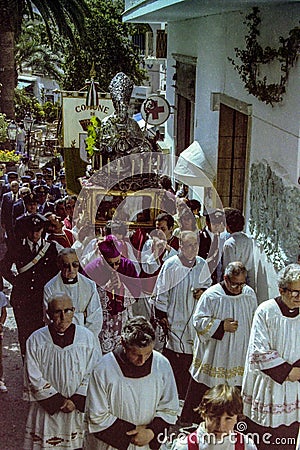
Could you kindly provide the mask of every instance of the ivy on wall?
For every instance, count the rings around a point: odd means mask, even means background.
[[[260,162],[251,166],[250,214],[250,229],[251,233],[257,241],[263,248],[268,259],[278,271],[289,263],[296,262],[299,251],[300,235],[299,210],[300,210],[300,190],[298,186],[284,182],[285,178],[284,173],[281,178],[267,163]]]
[[[246,49],[235,48],[235,54],[240,59],[241,64],[236,63],[233,58],[228,58],[239,75],[244,84],[247,91],[256,97],[261,101],[271,105],[283,101],[283,95],[286,91],[286,86],[290,70],[295,63],[299,55],[300,45],[300,28],[296,27],[290,30],[287,38],[279,36],[279,45],[277,49],[268,46],[264,48],[259,44],[258,39],[260,35],[259,27],[261,23],[261,19],[259,15],[259,8],[253,7],[251,13],[246,16],[243,23],[247,25],[248,29],[248,33],[245,37]],[[259,72],[262,65],[269,64],[277,60],[280,64],[280,81],[277,83],[269,83],[266,76],[260,78]]]

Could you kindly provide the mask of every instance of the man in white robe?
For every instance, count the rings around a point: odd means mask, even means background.
[[[97,338],[102,328],[103,320],[103,315],[102,308],[96,284],[94,281],[78,273],[79,267],[79,261],[75,250],[70,248],[66,248],[60,251],[57,260],[60,272],[47,283],[44,288],[44,321],[49,324],[49,318],[47,318],[46,311],[48,308],[48,302],[56,292],[65,292],[72,300],[75,310],[74,312],[73,323],[84,326],[94,333]]]
[[[24,450],[33,450],[55,448],[60,450],[65,449],[82,449],[83,436],[84,432],[83,422],[85,402],[88,383],[91,372],[99,362],[100,358],[99,348],[93,334],[84,327],[72,323],[74,308],[71,300],[65,293],[57,293],[49,302],[49,308],[48,313],[51,320],[51,324],[34,332],[27,341],[25,365],[25,375],[31,403],[25,433]]]
[[[157,318],[168,334],[168,337],[164,354],[169,360],[172,366],[174,373],[180,398],[184,400],[189,380],[189,368],[192,361],[193,345],[196,335],[193,325],[192,318],[194,312],[198,301],[204,290],[211,285],[211,279],[208,267],[204,259],[198,256],[198,235],[190,231],[183,231],[180,236],[180,244],[179,253],[165,261],[158,276],[156,286],[155,313]]]
[[[247,432],[258,434],[260,438],[259,449],[263,450],[271,448],[289,450],[294,450],[296,446],[296,441],[300,423],[300,350],[299,346],[300,336],[300,264],[290,264],[281,271],[278,278],[279,296],[261,303],[257,309],[254,317],[246,360],[242,391],[244,403],[244,412],[246,416]]]
[[[252,288],[246,285],[246,278],[247,274],[245,266],[240,262],[232,262],[226,267],[223,281],[207,289],[199,301],[193,317],[193,322],[197,335],[194,348],[193,360],[190,370],[192,378],[190,382],[181,417],[181,423],[199,422],[199,415],[193,411],[200,403],[205,392],[210,388],[220,384],[241,387],[245,361],[253,316],[257,305],[256,295]]]
[[[168,427],[176,422],[179,406],[175,381],[171,367],[167,359],[159,353],[153,350],[155,337],[155,333],[150,323],[143,316],[137,316],[126,323],[122,333],[122,345],[102,358],[101,363],[94,371],[91,377],[88,392],[86,406],[86,420],[88,433],[86,437],[85,449],[98,450],[106,450],[114,448],[121,450],[140,448],[147,449],[158,449],[166,434]]]

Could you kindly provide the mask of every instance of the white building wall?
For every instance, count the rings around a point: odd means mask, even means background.
[[[245,48],[244,37],[249,32],[243,21],[248,10],[241,13],[229,13],[168,23],[168,57],[167,98],[174,106],[174,82],[172,78],[174,74],[172,52],[197,58],[197,77],[195,111],[195,139],[198,140],[213,167],[217,167],[218,129],[219,113],[211,110],[211,92],[219,92],[252,105],[252,127],[250,134],[249,168],[253,163],[265,160],[271,165],[275,162],[282,174],[289,178],[288,182],[296,184],[299,176],[300,151],[299,146],[299,106],[300,102],[299,79],[299,62],[291,69],[286,93],[283,102],[273,106],[267,105],[248,93],[234,68],[227,58],[232,57],[237,61],[234,51],[234,47]],[[287,37],[289,30],[298,25],[300,6],[296,4],[260,9],[261,23],[261,46],[277,46],[279,36]],[[268,263],[260,249],[256,249],[256,253],[261,279],[260,288],[261,296],[260,301],[270,296],[277,295],[277,291],[275,278],[276,274],[272,264]],[[169,139],[173,139],[174,127],[173,120],[168,120]],[[249,218],[249,190],[246,202],[246,218]]]

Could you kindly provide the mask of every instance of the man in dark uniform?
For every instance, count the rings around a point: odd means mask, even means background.
[[[18,181],[18,173],[13,171],[11,171],[7,173],[7,183],[3,185],[1,194],[3,197],[4,193],[6,193],[11,191],[11,182],[14,181]]]
[[[18,330],[18,336],[22,355],[24,358],[25,350],[25,343],[30,334],[37,329],[44,326],[43,319],[43,290],[46,283],[58,273],[58,268],[56,264],[57,251],[54,243],[49,243],[43,239],[44,226],[47,220],[41,214],[34,214],[22,217],[22,226],[25,238],[24,240],[16,243],[16,245],[9,248],[4,258],[1,262],[1,273],[5,279],[9,281],[13,286],[11,297],[11,304],[13,308]],[[16,266],[18,274],[14,274],[11,269],[14,262]]]
[[[20,204],[16,204],[13,208],[12,216],[14,231],[15,238],[22,239],[26,237],[23,233],[23,224],[22,220],[26,217],[33,214],[37,214],[38,200],[38,196],[30,192],[25,194],[22,198],[24,205]],[[25,205],[25,213],[24,211],[24,207]]]
[[[33,193],[37,195],[38,197],[38,212],[43,215],[44,215],[48,212],[54,212],[54,204],[48,201],[47,197],[50,191],[49,187],[45,185],[38,185],[33,188]]]
[[[220,266],[220,262],[224,240],[220,240],[220,233],[224,232],[225,226],[225,215],[223,211],[219,209],[217,209],[210,211],[206,211],[205,215],[206,223],[206,227],[198,233],[200,238],[198,255],[207,261],[210,271],[212,280],[212,284],[216,284],[217,282],[221,281],[222,270]]]
[[[23,198],[24,200],[24,197],[31,193],[31,191],[29,187],[25,187],[21,186],[19,190],[19,199],[13,204],[12,209],[12,226],[14,229],[16,219],[22,215],[25,214],[26,210],[25,204]]]
[[[10,188],[11,190],[3,195],[2,203],[1,208],[1,225],[4,229],[6,234],[6,242],[8,246],[13,240],[13,231],[12,212],[14,204],[18,201],[19,197],[19,182],[15,180],[11,182]]]
[[[53,184],[54,177],[53,177],[52,173],[48,173],[44,176],[46,183],[46,184],[49,189],[48,197],[50,201],[54,203],[54,202],[62,197],[61,194],[59,187]]]
[[[37,186],[46,185],[46,183],[44,179],[43,178],[43,173],[39,172],[35,174],[35,178],[32,180],[32,184],[33,186]]]

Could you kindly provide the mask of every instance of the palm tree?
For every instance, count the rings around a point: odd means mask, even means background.
[[[23,19],[26,13],[33,17],[33,11],[35,7],[45,23],[47,31],[51,39],[51,25],[55,25],[60,33],[68,38],[73,39],[73,25],[80,35],[84,32],[84,18],[88,13],[88,8],[85,0],[0,0],[0,86],[1,90],[0,99],[0,112],[5,113],[9,118],[14,119],[14,89],[17,83],[17,76],[15,60],[15,44],[20,33]]]
[[[19,75],[25,70],[26,71],[30,70],[34,74],[42,74],[51,78],[59,82],[62,76],[62,66],[63,56],[61,50],[61,46],[55,45],[50,47],[48,39],[45,30],[45,24],[40,20],[40,15],[36,14],[33,20],[24,20],[22,26],[22,31],[15,47],[15,62],[17,71]]]

